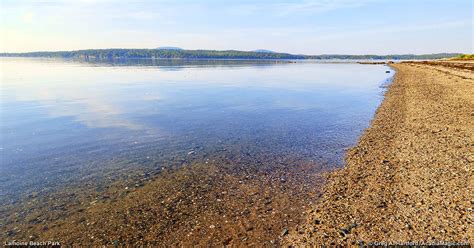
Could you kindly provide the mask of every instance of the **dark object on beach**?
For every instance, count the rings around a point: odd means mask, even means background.
[[[386,73],[390,73],[390,71],[386,71]]]
[[[346,235],[350,233],[353,228],[357,227],[357,224],[355,223],[353,223],[345,228],[341,229],[341,231],[340,232],[341,236],[345,237]]]

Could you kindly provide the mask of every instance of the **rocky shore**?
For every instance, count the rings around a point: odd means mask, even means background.
[[[474,155],[473,151],[474,125],[474,74],[472,63],[456,61],[432,62],[408,62],[391,65],[397,72],[393,82],[386,93],[384,101],[378,110],[370,128],[364,134],[357,145],[349,151],[346,158],[347,164],[345,168],[329,174],[328,181],[323,190],[323,196],[308,212],[307,223],[291,230],[287,240],[288,244],[297,247],[326,244],[354,244],[377,242],[405,243],[410,242],[435,243],[440,242],[463,243],[468,242],[473,243],[473,197],[472,190],[474,179],[473,169]]]

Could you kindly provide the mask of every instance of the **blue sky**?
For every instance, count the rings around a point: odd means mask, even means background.
[[[262,0],[247,1],[187,0],[162,1],[132,0],[116,1],[104,0],[0,0],[1,32],[1,51],[10,52],[65,50],[96,48],[152,48],[164,46],[174,46],[190,49],[245,50],[266,49],[283,52],[310,54],[377,54],[454,52],[473,53],[473,4],[471,0],[317,0],[298,1]]]

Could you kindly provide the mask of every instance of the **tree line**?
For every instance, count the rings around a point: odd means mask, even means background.
[[[88,50],[66,51],[44,52],[10,53],[0,53],[0,57],[51,57],[68,58],[92,60],[97,59],[103,60],[124,59],[130,58],[141,59],[139,58],[148,59],[264,59],[271,59],[275,60],[282,59],[296,60],[305,59],[328,60],[332,59],[351,60],[406,60],[421,59],[426,60],[433,59],[450,58],[462,55],[458,53],[444,53],[416,55],[412,54],[390,55],[342,55],[338,54],[316,55],[296,55],[287,53],[243,51],[229,50],[222,51],[214,50],[189,50],[167,49],[90,49]]]

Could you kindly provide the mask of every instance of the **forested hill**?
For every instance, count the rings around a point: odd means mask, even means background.
[[[254,51],[244,51],[228,50],[224,51],[210,50],[193,50],[171,49],[91,49],[89,50],[66,51],[46,52],[10,53],[0,53],[0,57],[54,57],[65,58],[88,59],[112,59],[143,58],[168,59],[353,59],[360,60],[377,59],[394,60],[417,59],[432,59],[449,58],[459,56],[459,53],[446,53],[418,55],[407,54],[403,55],[313,55],[297,55],[285,53]]]
[[[305,59],[306,57],[302,55],[295,55],[283,53],[240,51],[229,50],[225,51],[207,50],[190,50],[168,49],[94,49],[92,50],[62,51],[54,52],[41,52],[19,53],[8,53],[0,54],[0,56],[41,57],[56,57],[71,58],[94,59],[112,59],[135,58],[143,58],[186,59]]]

